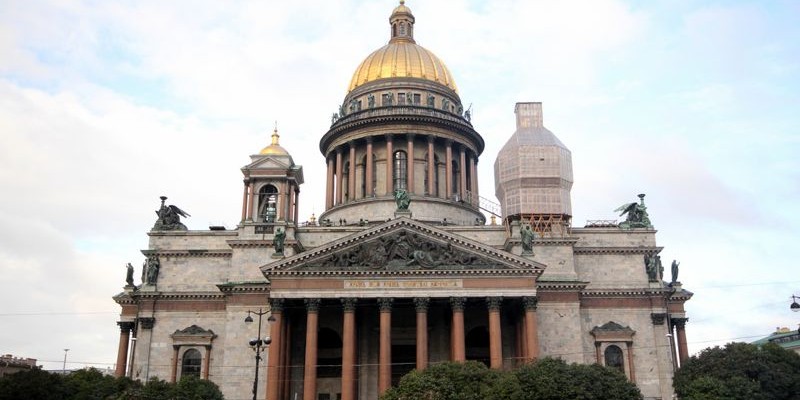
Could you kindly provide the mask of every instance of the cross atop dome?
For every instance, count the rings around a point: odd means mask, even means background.
[[[391,35],[390,43],[401,41],[408,41],[414,43],[413,34],[414,17],[410,9],[405,6],[405,0],[400,0],[399,4],[393,11],[390,17]]]

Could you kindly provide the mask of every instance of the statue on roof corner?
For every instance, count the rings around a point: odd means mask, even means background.
[[[172,231],[176,230],[181,231],[186,231],[187,227],[180,221],[180,217],[186,218],[191,215],[174,205],[165,206],[165,202],[168,198],[165,196],[160,196],[161,204],[160,209],[156,211],[158,218],[152,229],[154,231]]]
[[[409,196],[406,190],[400,188],[395,190],[394,195],[398,211],[408,210],[411,201]]]
[[[522,255],[534,255],[533,250],[533,244],[535,232],[531,228],[530,224],[523,224],[520,228],[520,232],[522,248]]]
[[[621,212],[620,216],[627,215],[625,221],[619,224],[619,227],[623,229],[642,228],[648,228],[652,229],[653,227],[650,221],[644,201],[645,194],[639,194],[640,203],[633,202],[624,204],[615,210],[615,212]]]
[[[284,253],[284,245],[286,237],[286,233],[283,227],[277,227],[273,239],[273,246],[275,251],[275,255],[282,256]]]

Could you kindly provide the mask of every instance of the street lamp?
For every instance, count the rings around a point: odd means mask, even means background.
[[[269,311],[263,311],[260,307],[258,311],[247,310],[248,314],[244,321],[245,323],[249,324],[253,322],[252,314],[258,315],[258,336],[254,339],[250,340],[248,343],[255,353],[255,370],[253,388],[253,400],[256,400],[258,383],[259,365],[261,358],[260,354],[271,342],[271,338],[268,336],[261,338],[262,316],[271,312]],[[275,321],[274,317],[270,315],[267,320],[270,322]]]
[[[62,375],[66,376],[66,368],[67,352],[71,349],[65,348],[64,351],[65,353],[62,368]]]
[[[793,301],[791,305],[790,304],[790,309],[794,312],[800,312],[800,305],[797,300],[800,299],[800,296],[798,296],[792,295],[792,299]]]

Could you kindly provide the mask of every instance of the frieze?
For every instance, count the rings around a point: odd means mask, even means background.
[[[344,280],[344,289],[382,290],[387,289],[450,289],[463,287],[463,281],[459,279],[416,280],[399,280],[395,279],[389,280],[363,279],[358,280]]]

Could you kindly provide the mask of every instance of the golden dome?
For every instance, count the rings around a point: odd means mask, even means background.
[[[443,62],[430,51],[416,44],[413,38],[414,18],[409,8],[401,1],[399,6],[394,9],[390,18],[391,32],[391,38],[388,44],[370,54],[358,67],[352,77],[348,92],[364,84],[386,78],[417,78],[432,81],[448,87],[457,93],[457,87],[449,71]]]
[[[275,128],[273,133],[271,136],[272,141],[271,144],[262,149],[259,154],[262,155],[276,155],[289,156],[289,154],[284,148],[279,145],[279,136],[277,132],[277,128]]]

